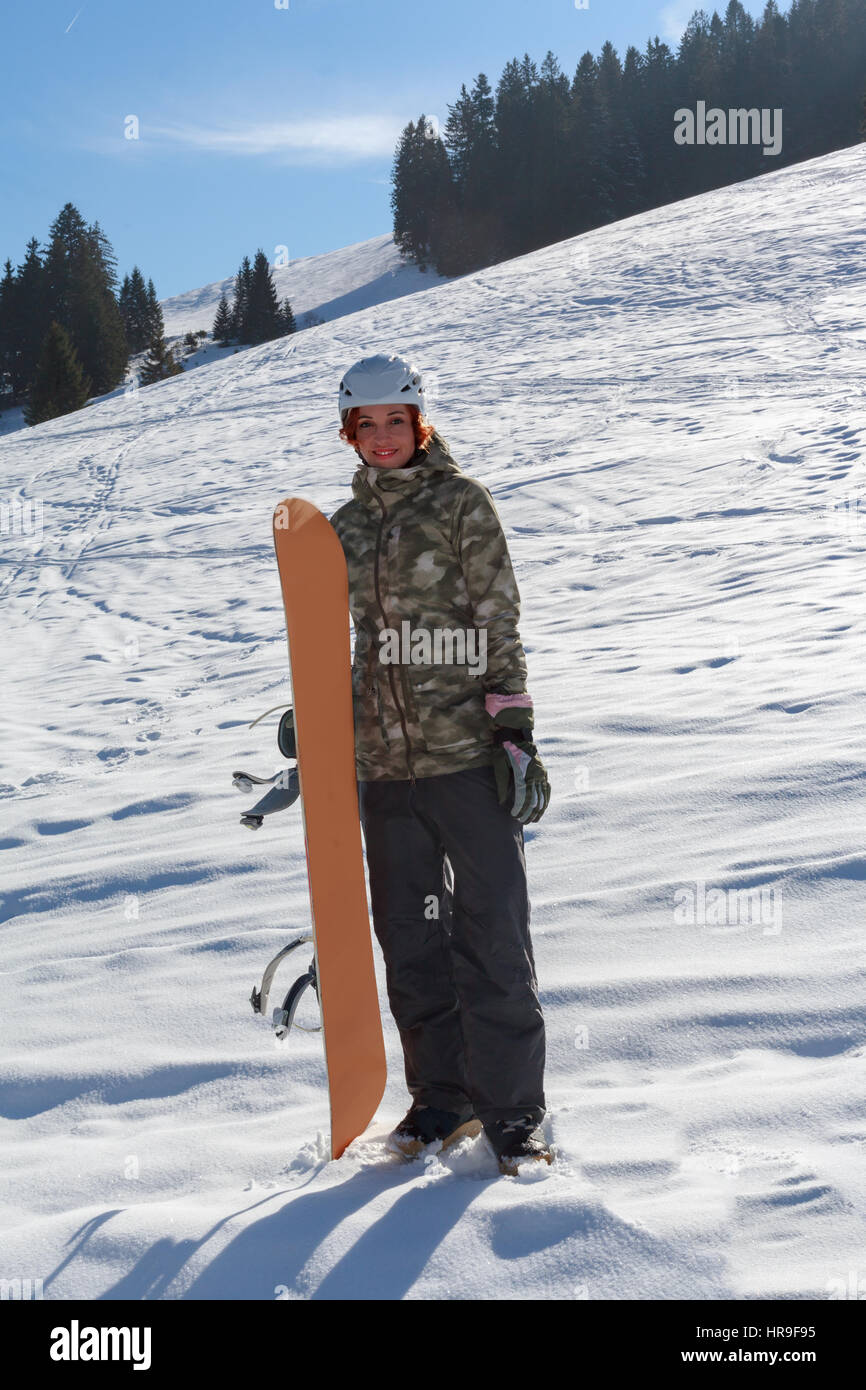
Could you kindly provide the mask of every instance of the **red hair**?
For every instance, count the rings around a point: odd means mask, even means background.
[[[426,450],[435,428],[425,421],[418,406],[413,404],[407,404],[410,414],[414,433],[416,450],[420,448]],[[345,424],[339,431],[339,436],[344,442],[357,448],[358,441],[357,436],[358,419],[362,407],[353,407],[349,411]]]

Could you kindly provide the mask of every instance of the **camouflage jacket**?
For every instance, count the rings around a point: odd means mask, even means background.
[[[493,722],[483,706],[486,692],[517,694],[526,691],[526,662],[517,627],[520,599],[503,531],[489,489],[463,474],[438,431],[404,468],[391,470],[360,465],[352,480],[353,498],[330,517],[346,555],[355,639],[352,676],[357,777],[361,780],[400,780],[441,774],[492,763]]]

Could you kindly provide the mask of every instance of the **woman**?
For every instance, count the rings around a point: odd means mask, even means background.
[[[352,481],[353,497],[330,518],[346,554],[355,641],[353,668],[356,763],[375,931],[384,955],[389,1001],[401,1038],[412,1107],[390,1137],[389,1147],[410,1156],[438,1139],[443,1147],[483,1127],[504,1172],[516,1172],[520,1160],[553,1158],[540,1124],[545,1112],[543,1081],[545,1042],[529,928],[523,825],[540,818],[550,799],[547,776],[532,739],[533,705],[526,691],[526,661],[517,629],[519,596],[500,523],[488,489],[463,474],[440,435],[424,418],[425,391],[419,374],[405,359],[382,354],[357,361],[340,382],[341,435],[361,460]]]

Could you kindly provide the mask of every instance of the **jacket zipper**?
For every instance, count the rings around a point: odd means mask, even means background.
[[[387,520],[387,509],[383,501],[371,488],[382,511],[382,517],[377,538],[374,562],[374,583],[376,595],[384,626],[390,627],[382,600],[379,579],[379,565],[382,537]],[[406,749],[407,766],[409,770],[411,782],[414,786],[416,780],[411,755],[411,745],[403,709],[398,698],[392,663],[388,663],[388,673],[392,694],[399,716]]]

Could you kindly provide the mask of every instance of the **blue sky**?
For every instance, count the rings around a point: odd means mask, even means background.
[[[87,222],[99,221],[116,250],[120,277],[137,263],[163,298],[234,273],[243,254],[286,246],[291,258],[332,250],[391,230],[390,171],[399,131],[423,111],[443,123],[461,85],[485,71],[493,89],[506,62],[527,52],[539,62],[551,48],[569,77],[587,48],[596,54],[609,37],[622,57],[629,42],[641,49],[656,34],[674,47],[696,3],[657,4],[644,0],[592,0],[580,10],[572,0],[440,0],[419,4],[377,0],[140,0],[135,5],[116,0],[43,0],[3,9],[3,91],[0,117],[0,261],[20,262],[32,234],[42,241],[63,203],[73,201]],[[130,116],[138,121],[138,139],[124,135]],[[745,0],[747,10],[759,17],[764,0]]]

